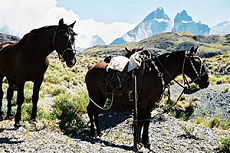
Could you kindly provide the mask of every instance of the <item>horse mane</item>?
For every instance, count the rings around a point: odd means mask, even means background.
[[[46,26],[36,29],[31,30],[30,32],[31,34],[35,34],[45,32],[52,30],[58,26],[56,25],[52,25],[50,26]]]
[[[50,26],[46,26],[36,29],[31,30],[29,33],[25,34],[22,38],[18,43],[19,44],[24,44],[22,43],[27,42],[28,38],[29,40],[31,36],[34,35],[42,33],[53,30],[53,29],[57,28],[57,25],[52,25]]]

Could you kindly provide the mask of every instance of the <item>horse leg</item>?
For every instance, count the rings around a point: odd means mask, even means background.
[[[3,77],[0,73],[0,121],[4,120],[4,112],[2,110],[2,101],[4,93],[3,92],[2,88],[2,84],[4,76]]]
[[[8,100],[7,109],[7,119],[12,119],[13,117],[12,113],[11,112],[11,108],[12,108],[11,104],[14,91],[14,82],[12,80],[8,79],[8,82],[9,86],[7,90],[7,102]]]
[[[137,149],[139,149],[140,145],[141,137],[141,131],[143,126],[143,122],[142,120],[143,118],[142,111],[139,109],[138,108],[141,108],[138,106],[136,107],[139,107],[137,108],[137,112],[136,113],[134,109],[134,147]],[[137,102],[140,103],[140,101]]]
[[[40,86],[41,86],[43,79],[40,81],[38,81],[34,82],[33,92],[32,99],[33,106],[32,109],[31,120],[36,121],[37,111],[37,105],[39,97]]]
[[[21,127],[22,126],[21,121],[21,108],[24,101],[24,88],[25,82],[20,82],[22,83],[18,83],[17,86],[17,92],[18,90],[17,97],[17,111],[15,117],[15,125],[13,125],[17,128]]]
[[[101,111],[97,108],[96,107],[94,114],[95,124],[97,132],[97,136],[101,136],[102,134],[100,128],[99,119],[98,115],[99,117],[99,111]],[[101,107],[102,106],[105,104],[106,98],[104,97],[100,97],[99,103]]]
[[[90,136],[94,137],[95,135],[94,120],[93,109],[93,105],[91,101],[87,107],[87,110],[88,116],[90,120]]]
[[[148,112],[146,113],[144,118],[145,122],[144,120],[144,126],[142,136],[142,143],[144,146],[145,147],[149,149],[150,149],[149,136],[148,134],[150,121],[148,120],[151,116],[151,115],[150,111],[146,111]]]

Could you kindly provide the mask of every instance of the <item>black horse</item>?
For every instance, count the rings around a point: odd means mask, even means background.
[[[137,109],[137,114],[138,128],[134,134],[134,144],[136,148],[141,141],[145,147],[150,147],[148,133],[150,121],[148,120],[151,116],[151,111],[154,107],[156,102],[160,100],[162,94],[165,86],[180,74],[186,75],[201,88],[206,88],[209,84],[208,78],[208,74],[204,64],[199,57],[194,55],[198,48],[192,48],[188,53],[185,51],[178,51],[161,55],[156,57],[151,54],[147,51],[141,51],[140,54],[149,57],[143,61],[140,68],[136,73],[137,77],[137,90],[138,94]],[[105,103],[106,98],[111,98],[112,93],[108,91],[109,87],[106,84],[105,79],[106,73],[106,68],[107,64],[104,62],[100,62],[91,68],[87,73],[85,79],[89,96],[91,100],[87,108],[90,120],[91,126],[91,134],[95,135],[95,125],[96,127],[96,134],[100,136],[100,128],[98,119],[99,109],[94,103],[102,107]],[[127,100],[122,103],[127,103],[129,98],[122,98]]]
[[[56,50],[60,58],[65,61],[67,66],[70,67],[74,66],[76,62],[74,44],[75,40],[74,36],[76,35],[73,29],[75,22],[69,25],[63,23],[65,22],[61,18],[58,25],[48,26],[33,30],[25,35],[23,37],[18,43],[14,44],[10,44],[4,47],[0,51],[0,108],[0,119],[3,119],[2,103],[3,93],[2,87],[2,83],[4,76],[12,83],[16,85],[18,94],[17,95],[17,112],[15,118],[15,127],[17,128],[21,126],[21,107],[24,101],[24,86],[26,81],[31,81],[34,83],[32,99],[33,105],[31,117],[32,120],[36,120],[37,112],[37,104],[39,97],[39,90],[44,78],[44,74],[47,69],[49,64],[48,55],[55,50]],[[10,83],[10,88],[11,94],[13,89]],[[12,115],[9,111],[6,115]],[[12,96],[12,94],[7,96],[8,97]]]

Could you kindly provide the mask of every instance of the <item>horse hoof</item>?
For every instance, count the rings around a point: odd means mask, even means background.
[[[37,123],[38,122],[36,118],[31,118],[30,121],[32,123]]]
[[[3,121],[5,119],[4,114],[3,112],[0,112],[0,121]]]
[[[100,133],[99,131],[97,134],[98,137],[101,137],[102,135],[101,131]]]
[[[17,129],[21,127],[22,127],[22,126],[21,122],[16,122],[14,125],[15,128]]]
[[[8,115],[7,115],[6,119],[8,120],[12,120],[14,118],[12,114]]]
[[[144,147],[148,149],[150,149],[151,144],[150,143],[146,143],[145,145],[144,143]]]
[[[95,137],[96,135],[95,130],[91,130],[90,133],[90,137]]]
[[[1,115],[0,120],[1,121],[5,120],[4,119]]]

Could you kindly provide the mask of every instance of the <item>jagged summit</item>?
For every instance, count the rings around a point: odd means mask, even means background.
[[[105,45],[105,43],[103,39],[98,35],[93,35],[91,40],[90,43],[90,47],[96,46],[99,45]]]
[[[143,22],[147,20],[157,19],[161,19],[170,20],[170,19],[165,13],[163,8],[161,7],[158,8],[154,11],[152,12],[147,16],[146,17],[143,21]]]
[[[145,17],[145,19],[140,23],[132,30],[123,35],[122,37],[118,38],[111,43],[112,44],[116,45],[123,44],[129,42],[133,42],[141,40],[145,38],[150,37],[156,34],[162,33],[163,32],[167,32],[171,31],[171,22],[170,18],[166,15],[163,9],[162,7],[158,8]]]
[[[175,16],[174,22],[188,21],[192,22],[193,21],[191,16],[188,15],[186,10],[182,10],[182,12],[181,13],[177,13],[176,18]]]

